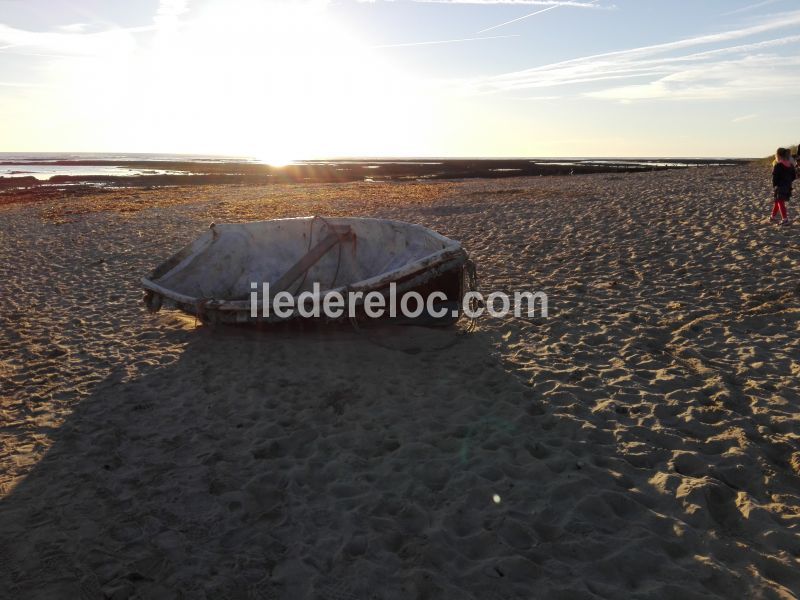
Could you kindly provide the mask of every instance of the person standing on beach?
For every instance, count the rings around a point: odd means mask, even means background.
[[[775,162],[773,163],[772,182],[774,190],[774,204],[770,220],[774,222],[778,220],[778,214],[780,214],[781,221],[781,225],[789,225],[788,212],[786,206],[786,202],[790,199],[792,192],[792,184],[796,177],[796,168],[791,161],[791,154],[789,150],[785,148],[779,148],[776,152]]]

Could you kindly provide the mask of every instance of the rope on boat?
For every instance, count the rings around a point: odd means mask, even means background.
[[[478,292],[479,288],[479,282],[476,265],[469,257],[465,262],[463,269],[466,286],[468,292]],[[471,295],[469,303],[470,312],[474,315],[483,302],[472,296]],[[477,317],[469,315],[469,324],[467,328],[467,332],[473,332],[477,327]]]
[[[327,225],[332,232],[336,233],[339,238],[337,263],[336,268],[332,282],[328,287],[332,289],[338,276],[341,264],[342,252],[342,246],[345,240],[342,234],[339,234],[332,224],[324,217],[315,214],[310,221],[309,238],[307,252],[310,252],[312,245],[314,224],[316,220],[322,221],[324,225]],[[300,290],[304,284],[311,266],[305,270],[299,284],[295,289],[292,295],[296,295]]]

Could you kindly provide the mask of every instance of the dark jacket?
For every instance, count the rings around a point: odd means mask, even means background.
[[[792,191],[792,184],[796,177],[796,172],[794,168],[779,162],[774,165],[772,175],[772,181],[776,198],[782,198],[787,199],[791,197]]]

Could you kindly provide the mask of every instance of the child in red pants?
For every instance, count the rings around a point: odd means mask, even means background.
[[[780,214],[780,221],[781,225],[789,225],[788,212],[786,206],[786,202],[790,199],[792,192],[792,184],[796,177],[796,168],[791,162],[791,154],[789,150],[785,148],[779,148],[776,152],[776,158],[773,164],[772,179],[774,191],[774,203],[770,221],[778,221],[778,215]]]

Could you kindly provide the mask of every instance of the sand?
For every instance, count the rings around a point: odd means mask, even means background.
[[[767,224],[769,184],[764,166],[633,174],[429,183],[233,186],[114,191],[0,208],[0,598],[229,598],[338,600],[432,598],[791,598],[800,593],[800,306],[798,229]],[[211,223],[309,214],[381,216],[419,222],[461,241],[478,264],[482,290],[542,290],[550,296],[550,318],[481,318],[477,330],[404,328],[355,331],[346,327],[259,332],[207,328],[171,310],[150,316],[141,305],[140,277]]]

